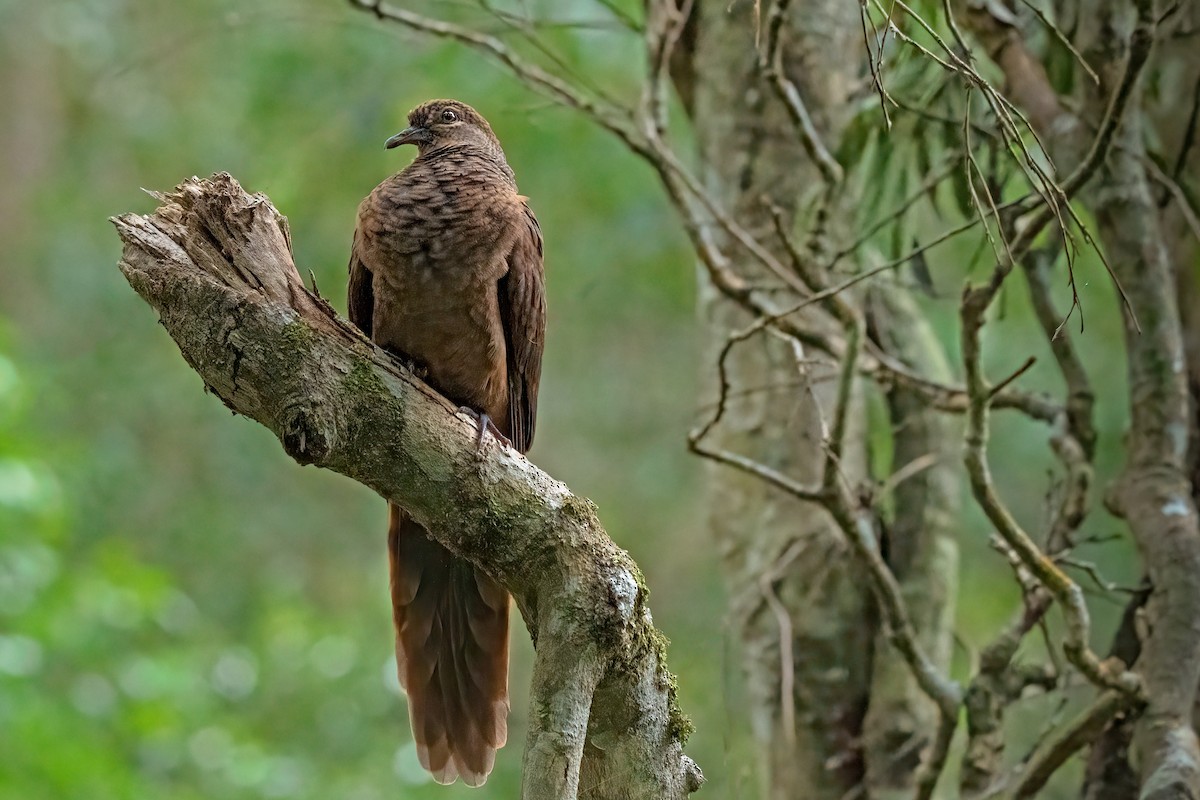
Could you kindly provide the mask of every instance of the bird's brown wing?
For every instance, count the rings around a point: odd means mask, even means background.
[[[348,309],[350,321],[369,337],[373,334],[374,291],[372,274],[359,257],[357,230],[352,248],[349,264]]]
[[[500,310],[506,338],[509,397],[509,437],[518,451],[527,452],[533,440],[546,318],[543,255],[543,243],[538,223],[533,213],[522,199],[521,228],[508,258],[508,272],[498,283]]]

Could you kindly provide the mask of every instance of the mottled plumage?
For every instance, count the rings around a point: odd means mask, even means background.
[[[351,320],[382,346],[423,369],[427,382],[456,404],[484,413],[518,450],[525,453],[533,439],[545,320],[544,281],[541,233],[489,124],[469,106],[450,99],[423,103],[409,115],[410,127],[388,140],[388,147],[416,143],[419,155],[408,167],[381,183],[360,205],[350,261],[349,306]],[[389,561],[400,680],[407,690],[414,736],[421,762],[439,782],[448,783],[461,776],[467,785],[481,785],[492,768],[496,749],[504,744],[507,732],[508,594],[489,577],[441,547],[400,508],[389,507]]]

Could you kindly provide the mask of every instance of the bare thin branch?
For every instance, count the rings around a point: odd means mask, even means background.
[[[842,168],[825,145],[811,117],[795,83],[788,78],[783,67],[781,35],[791,0],[772,0],[767,15],[767,35],[764,48],[760,51],[759,67],[785,106],[801,142],[830,190],[841,184],[843,176]]]
[[[1057,731],[1039,747],[1024,766],[1006,796],[1018,800],[1035,796],[1057,770],[1072,756],[1097,738],[1114,718],[1138,707],[1138,701],[1125,692],[1107,691],[1099,695],[1093,703],[1071,722]]]

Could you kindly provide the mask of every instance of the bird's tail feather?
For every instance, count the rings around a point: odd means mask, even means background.
[[[470,564],[447,551],[401,509],[390,503],[388,542],[390,578],[399,679],[408,696],[410,719],[420,762],[439,783],[448,784],[460,776],[468,786],[481,786],[492,769],[496,750],[506,742],[509,701],[507,689],[509,596],[505,590]]]

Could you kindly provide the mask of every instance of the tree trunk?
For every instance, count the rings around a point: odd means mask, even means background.
[[[739,644],[747,711],[764,763],[770,798],[838,799],[863,779],[863,767],[858,744],[871,676],[872,627],[861,623],[871,615],[869,597],[836,527],[820,507],[790,498],[757,478],[714,466],[708,471],[711,529],[718,542],[732,607],[732,634]],[[708,189],[760,242],[775,242],[774,252],[782,256],[764,196],[795,217],[798,202],[820,178],[790,126],[785,111],[761,78],[755,44],[756,15],[752,3],[709,0],[698,4],[694,125]],[[778,338],[762,334],[736,347],[729,359],[731,388],[749,392],[731,403],[724,424],[713,433],[718,444],[804,481],[819,480],[824,447],[821,409],[833,407],[833,366],[801,363],[810,356]],[[823,38],[829,34],[846,47],[854,10],[848,3],[804,2],[791,13],[808,17],[806,40],[792,42],[789,61],[822,78],[805,86],[810,110],[826,130],[837,127],[829,110],[838,108],[848,92],[848,61],[829,57],[842,50]],[[731,333],[748,325],[753,319],[709,289],[703,289],[700,304],[709,336],[704,362],[707,372]],[[752,281],[772,279],[746,252],[730,247],[738,272]],[[855,438],[842,469],[854,481],[864,476],[860,443]],[[829,319],[814,307],[801,322],[830,329]]]
[[[717,466],[709,469],[710,525],[719,545],[732,604],[732,634],[740,645],[747,711],[761,754],[771,798],[840,798],[867,780],[872,789],[904,788],[933,727],[933,706],[916,688],[909,671],[878,632],[873,600],[841,532],[821,507],[792,498],[755,477]],[[675,78],[690,109],[706,184],[712,196],[783,262],[788,256],[774,229],[768,202],[783,210],[788,223],[806,230],[819,223],[811,209],[821,202],[822,176],[759,67],[757,42],[762,33],[757,4],[714,0],[696,4],[693,55],[687,72],[674,65]],[[773,335],[760,334],[734,347],[727,358],[730,399],[724,419],[712,435],[717,447],[745,455],[803,482],[819,482],[826,451],[828,416],[835,404],[837,363]],[[791,7],[782,45],[784,71],[795,83],[826,147],[835,150],[861,63],[846,54],[862,52],[855,5],[811,0]],[[945,533],[955,502],[944,463],[908,488],[911,515],[894,529],[908,565],[898,572],[921,630],[933,632],[925,644],[942,665],[948,660],[957,550]],[[732,335],[754,320],[702,281],[701,310],[707,329],[706,374]],[[897,462],[944,450],[943,429],[896,396],[893,414],[920,416],[926,423],[910,426],[908,444],[897,450]],[[839,472],[850,486],[867,481],[861,398],[851,410],[852,427]],[[767,284],[778,280],[744,249],[725,241],[739,275]],[[876,319],[877,335],[895,336],[896,325],[921,324],[911,308],[881,310]],[[835,248],[844,233],[849,199],[839,195],[825,216],[834,220],[823,247]],[[840,332],[827,313],[814,305],[794,317],[800,326],[834,336]],[[938,344],[920,336],[905,356],[944,364]],[[847,294],[846,301],[861,308],[861,298]]]

